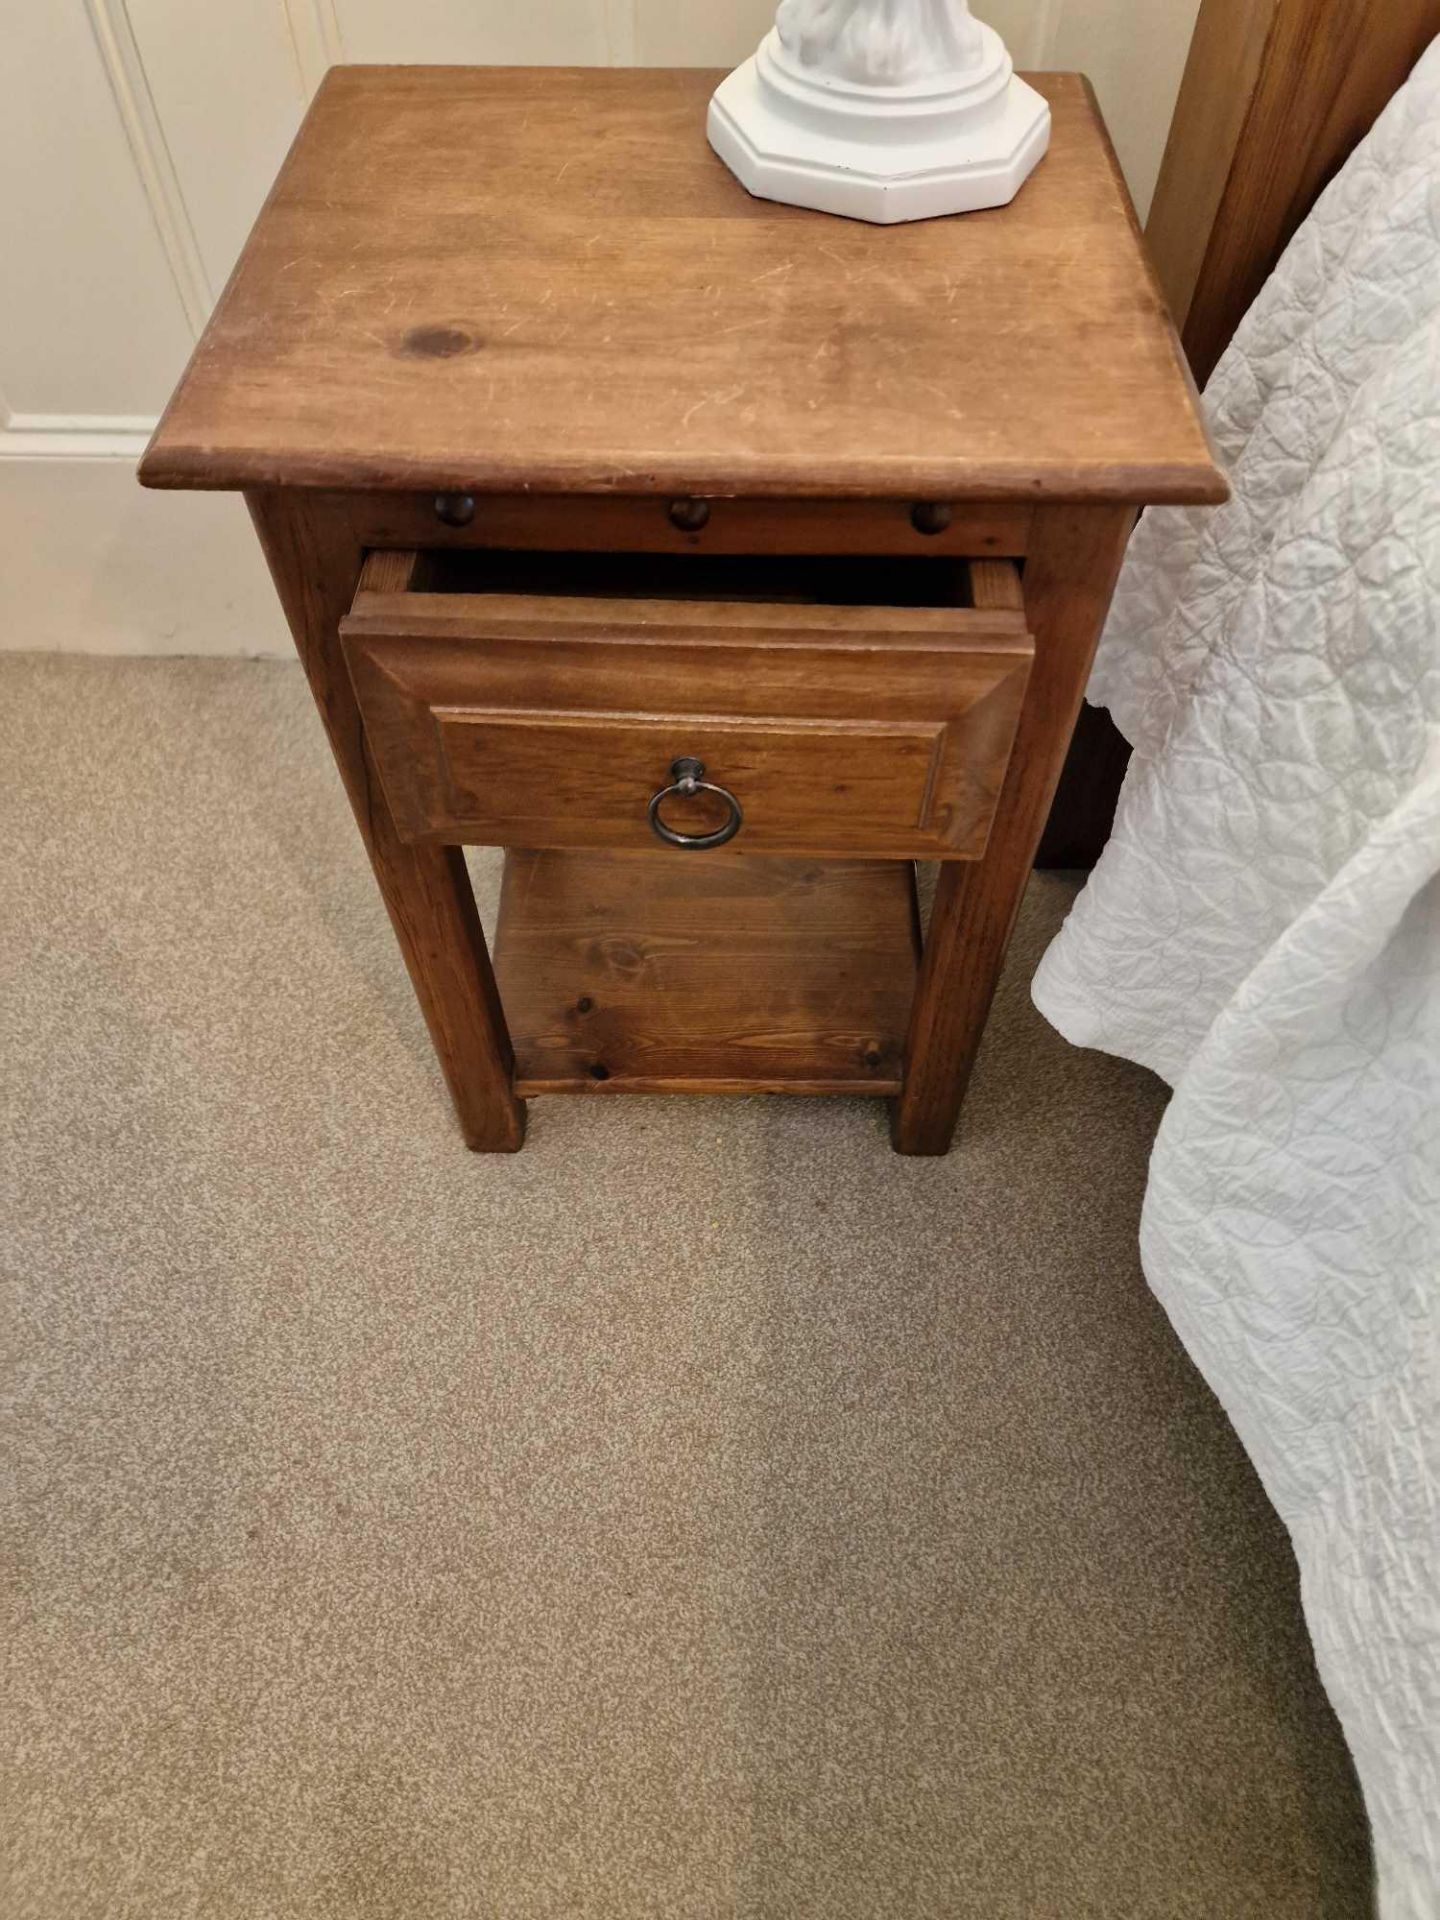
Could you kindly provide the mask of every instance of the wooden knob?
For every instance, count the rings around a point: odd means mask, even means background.
[[[439,494],[435,501],[435,512],[438,519],[447,526],[458,528],[469,525],[475,519],[476,505],[474,497],[468,494]]]
[[[911,523],[917,533],[929,536],[941,534],[949,528],[953,519],[953,509],[949,504],[936,502],[920,502],[913,506],[911,512]]]
[[[679,530],[687,532],[700,532],[708,524],[711,513],[710,505],[707,501],[691,498],[681,498],[671,501],[668,511],[671,523]]]

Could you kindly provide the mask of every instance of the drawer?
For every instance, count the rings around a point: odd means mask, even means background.
[[[1013,565],[946,566],[942,577],[841,561],[736,563],[717,575],[682,559],[669,579],[650,561],[627,578],[620,556],[578,565],[578,556],[533,556],[519,575],[501,559],[470,557],[460,572],[436,555],[372,553],[341,635],[374,763],[401,835],[408,840],[555,849],[655,847],[652,810],[669,833],[714,842],[733,829],[737,852],[977,859],[983,852],[1018,723],[1032,652]],[[871,584],[917,604],[865,604],[854,597]],[[677,762],[703,767],[703,784],[691,792]],[[580,592],[515,591],[515,587],[563,582]]]

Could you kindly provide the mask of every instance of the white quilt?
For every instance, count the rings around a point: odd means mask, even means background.
[[[1138,528],[1090,688],[1137,749],[1111,843],[1035,979],[1035,1002],[1068,1039],[1144,1061],[1176,1088],[1154,1152],[1142,1229],[1145,1271],[1190,1351],[1228,1409],[1294,1539],[1317,1660],[1353,1750],[1371,1816],[1385,1920],[1440,1916],[1440,42],[1436,43],[1302,230],[1215,374],[1206,405],[1236,496],[1220,511],[1153,510]]]

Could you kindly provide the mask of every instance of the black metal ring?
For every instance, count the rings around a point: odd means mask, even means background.
[[[649,802],[648,819],[653,832],[664,842],[685,849],[700,850],[718,847],[733,839],[743,825],[743,812],[737,797],[726,788],[704,781],[704,762],[691,758],[680,758],[673,762],[671,769],[672,784],[655,793]],[[730,819],[718,830],[702,835],[683,834],[668,826],[661,816],[660,810],[665,800],[673,794],[693,795],[698,792],[713,793],[725,801],[730,810]]]

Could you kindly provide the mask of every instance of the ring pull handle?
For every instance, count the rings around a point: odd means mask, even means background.
[[[737,797],[724,787],[704,781],[705,767],[699,759],[683,757],[674,761],[671,768],[671,784],[656,792],[649,802],[648,817],[651,828],[658,838],[673,846],[694,850],[718,847],[733,839],[743,825],[743,812]],[[730,817],[718,830],[704,834],[684,834],[667,825],[661,813],[664,802],[674,794],[689,796],[699,792],[714,793],[727,804]]]

